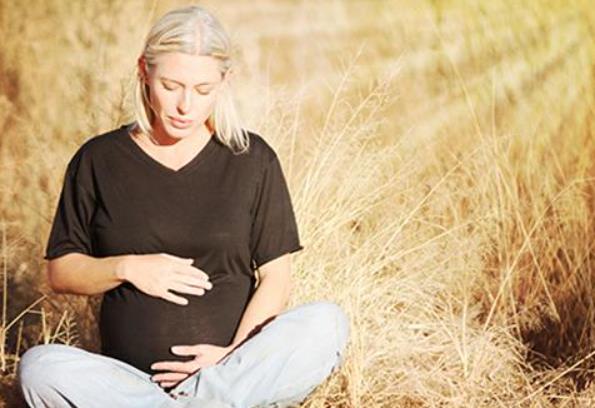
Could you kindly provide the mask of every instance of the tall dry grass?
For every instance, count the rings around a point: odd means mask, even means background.
[[[316,390],[304,407],[415,407],[419,406],[498,407],[595,406],[595,393],[592,386],[594,327],[594,123],[594,14],[587,1],[466,2],[460,1],[322,1],[201,2],[219,15],[237,43],[241,69],[236,91],[248,127],[261,133],[279,151],[291,189],[305,250],[294,258],[296,287],[291,304],[324,298],[340,303],[351,317],[352,331],[346,365]],[[33,344],[58,341],[97,350],[95,311],[99,299],[50,294],[45,280],[42,256],[66,162],[84,139],[129,119],[132,69],[142,38],[154,17],[183,2],[118,1],[71,4],[39,0],[20,5],[0,2],[2,49],[0,56],[0,222],[3,289],[0,390],[7,406],[22,406],[13,378],[19,353]]]

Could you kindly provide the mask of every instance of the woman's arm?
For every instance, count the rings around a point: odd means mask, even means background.
[[[47,267],[48,278],[51,289],[57,293],[67,293],[85,295],[93,295],[105,292],[121,284],[124,280],[122,275],[123,265],[127,255],[98,258],[80,253],[69,253],[49,261]]]
[[[48,273],[50,285],[55,292],[88,295],[103,293],[125,282],[129,282],[148,295],[159,297],[177,304],[184,305],[188,304],[188,299],[174,294],[169,290],[175,290],[181,293],[202,296],[208,290],[212,288],[208,275],[203,271],[191,265],[193,258],[184,258],[165,253],[149,254],[131,254],[99,258],[80,253],[70,253],[50,261],[48,267]]]
[[[235,335],[232,343],[228,348],[232,349],[244,340],[249,333],[257,326],[269,318],[283,311],[286,305],[290,295],[292,287],[291,274],[291,265],[290,254],[286,254],[259,267],[259,284],[247,306]]]

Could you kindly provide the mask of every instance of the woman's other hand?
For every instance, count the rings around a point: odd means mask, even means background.
[[[151,365],[151,370],[161,370],[165,371],[152,376],[151,380],[158,383],[163,388],[172,387],[176,385],[198,370],[204,368],[217,364],[220,361],[229,353],[233,350],[233,346],[222,347],[210,344],[199,344],[195,345],[179,345],[171,347],[172,353],[182,356],[194,356],[192,360],[182,362],[178,361],[164,361],[156,362]]]
[[[164,253],[152,254],[128,255],[121,265],[119,275],[122,279],[131,283],[140,290],[149,295],[161,298],[180,305],[187,305],[188,301],[185,297],[179,296],[171,292],[172,291],[200,296],[212,288],[212,284],[209,280],[209,276],[203,271],[191,265],[193,262],[193,258],[184,258]]]

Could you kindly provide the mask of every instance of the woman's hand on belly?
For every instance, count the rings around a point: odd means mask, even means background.
[[[164,372],[153,375],[150,379],[154,382],[158,382],[161,387],[165,388],[174,386],[195,372],[203,368],[217,364],[221,360],[234,348],[231,346],[223,347],[210,344],[199,344],[195,345],[178,345],[171,348],[172,353],[182,356],[192,356],[194,359],[185,362],[173,361],[164,361],[156,362],[151,365],[151,370],[163,370]]]
[[[144,293],[167,300],[180,305],[188,305],[188,299],[172,294],[171,290],[181,293],[185,293],[200,296],[212,288],[212,284],[209,280],[209,276],[203,271],[191,265],[193,262],[193,258],[183,258],[163,253],[157,254],[128,255],[122,266],[122,278],[131,283]]]

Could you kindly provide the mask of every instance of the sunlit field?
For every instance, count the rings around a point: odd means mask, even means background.
[[[294,289],[290,307],[313,300],[328,299],[341,305],[352,321],[345,365],[316,389],[302,407],[595,407],[595,239],[595,12],[590,1],[387,1],[214,0],[199,2],[217,14],[235,42],[238,67],[234,91],[247,128],[260,134],[278,151],[290,189],[304,249],[293,256]],[[0,0],[0,311],[0,407],[26,407],[14,378],[19,356],[34,344],[57,342],[76,345],[92,351],[99,349],[96,315],[101,298],[53,294],[47,283],[43,255],[68,159],[87,138],[131,121],[132,82],[144,35],[154,20],[172,7],[189,3],[178,1],[86,1],[34,0],[27,2]]]

